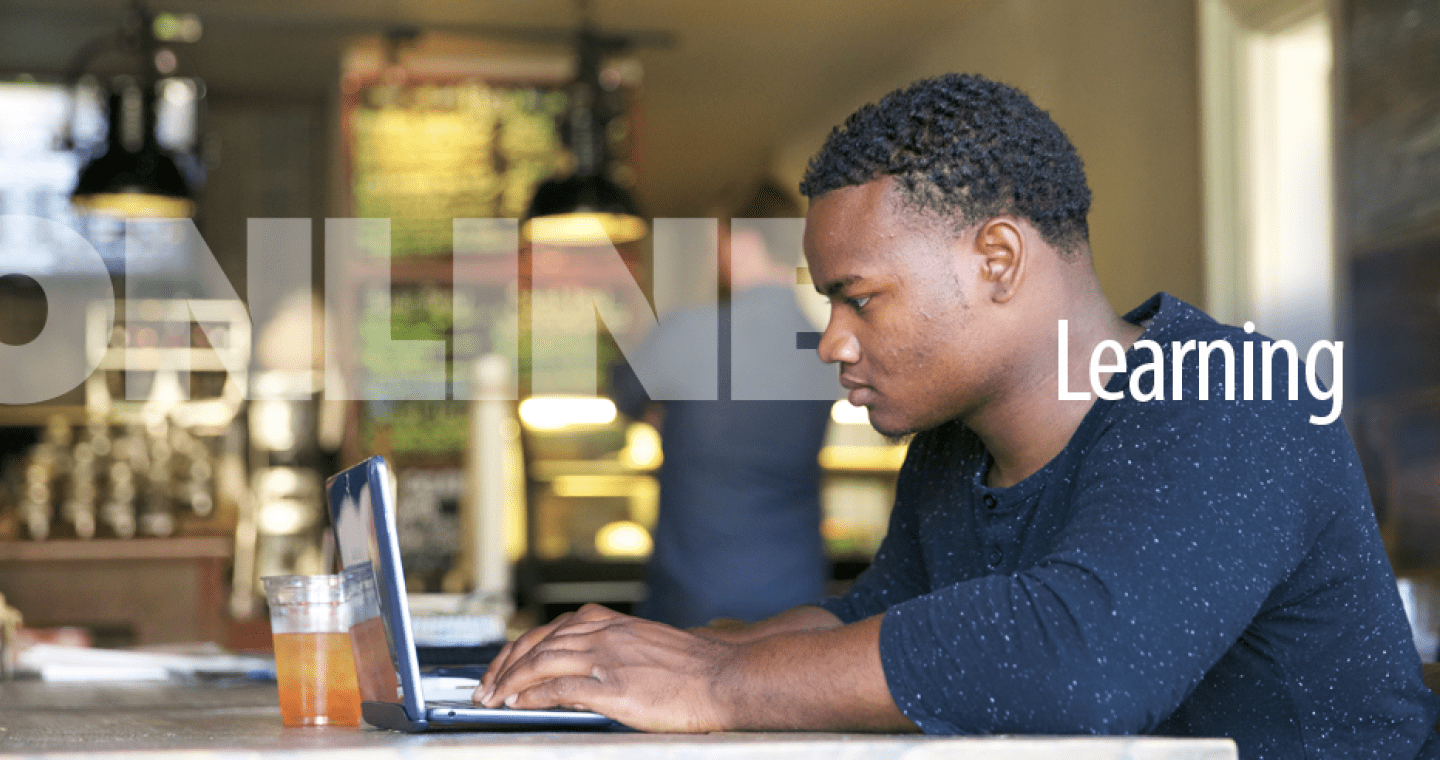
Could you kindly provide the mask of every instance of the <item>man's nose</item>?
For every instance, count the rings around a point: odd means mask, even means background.
[[[851,364],[858,362],[860,355],[859,344],[852,332],[843,329],[832,319],[821,337],[817,350],[819,356],[823,362]]]

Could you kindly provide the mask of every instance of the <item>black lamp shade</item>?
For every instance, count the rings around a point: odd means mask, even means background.
[[[195,205],[189,188],[173,159],[152,141],[147,140],[141,150],[132,153],[112,140],[106,153],[87,164],[81,171],[72,198],[72,203],[86,212],[133,218],[180,218],[193,216]]]
[[[633,242],[648,234],[648,224],[641,215],[634,199],[623,187],[599,174],[578,174],[563,178],[547,180],[538,187],[521,226],[520,234],[529,240],[557,245],[590,245]]]

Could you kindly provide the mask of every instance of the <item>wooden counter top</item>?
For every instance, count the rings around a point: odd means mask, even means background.
[[[237,681],[206,684],[131,684],[79,685],[21,681],[0,683],[0,753],[50,758],[105,752],[107,760],[169,757],[202,760],[273,757],[378,760],[415,760],[419,758],[471,758],[479,756],[509,760],[646,760],[675,757],[697,757],[736,760],[811,758],[827,760],[924,760],[984,758],[1063,760],[1230,760],[1237,756],[1230,740],[1179,740],[1154,738],[936,737],[851,734],[780,733],[726,733],[699,735],[621,733],[494,733],[460,732],[410,735],[370,728],[283,728],[274,684]]]

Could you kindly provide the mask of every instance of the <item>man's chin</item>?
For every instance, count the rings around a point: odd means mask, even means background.
[[[905,439],[914,434],[918,429],[904,424],[886,420],[882,417],[878,419],[873,408],[871,407],[869,419],[872,428],[891,444],[903,443]]]

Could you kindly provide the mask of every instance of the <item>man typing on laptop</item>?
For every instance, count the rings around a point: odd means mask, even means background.
[[[882,434],[915,436],[900,475],[889,531],[872,565],[845,595],[736,630],[679,630],[590,606],[529,632],[502,650],[474,695],[485,706],[582,708],[644,730],[816,729],[974,733],[1103,733],[1233,737],[1243,757],[1440,757],[1434,726],[1440,701],[1421,684],[1420,667],[1352,445],[1341,423],[1312,424],[1325,406],[1313,395],[1283,393],[1297,369],[1277,357],[1272,391],[1253,400],[1226,400],[1224,354],[1246,356],[1262,336],[1218,324],[1193,307],[1162,292],[1121,318],[1105,299],[1091,264],[1086,220],[1090,197],[1080,159],[1061,130],[1020,92],[979,77],[947,76],[916,83],[849,117],[811,162],[801,189],[811,198],[804,247],[815,288],[831,299],[831,317],[818,350]],[[1195,343],[1220,341],[1232,350],[1211,352],[1201,374]],[[1092,369],[1098,347],[1125,361]],[[1154,367],[1181,367],[1172,386]]]

